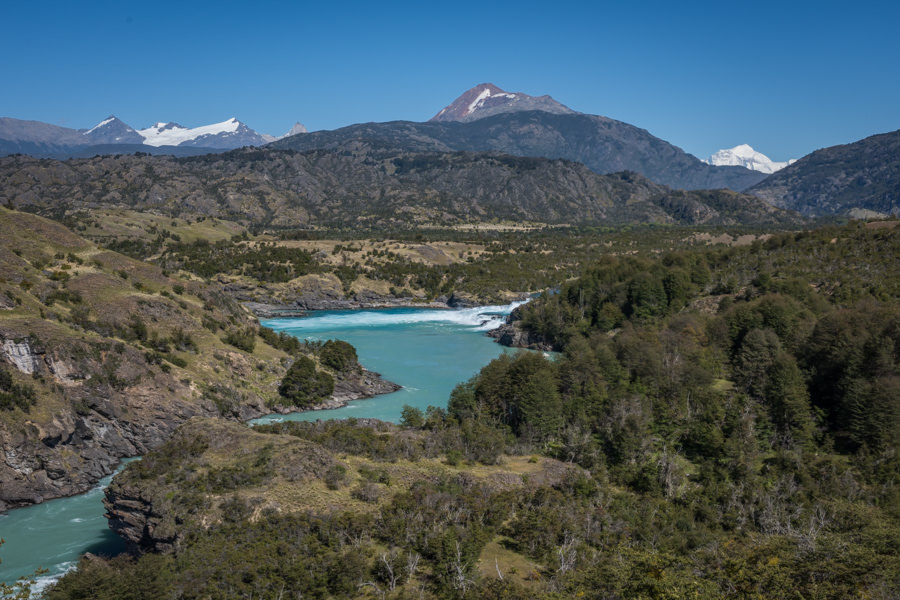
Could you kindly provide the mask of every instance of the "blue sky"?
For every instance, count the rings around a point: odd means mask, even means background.
[[[576,110],[632,123],[703,158],[718,149],[747,142],[776,160],[798,157],[816,149],[900,128],[900,9],[894,2],[539,2],[200,2],[50,2],[15,0],[4,4],[0,42],[0,115],[87,129],[112,113],[138,129],[161,120],[196,126],[236,117],[258,131],[278,135],[298,120],[312,129],[330,129],[363,121],[426,120],[468,88],[488,80],[506,90],[551,96]]]

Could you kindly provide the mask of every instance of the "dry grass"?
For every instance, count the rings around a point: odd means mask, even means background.
[[[531,561],[524,556],[510,549],[508,538],[497,537],[486,545],[479,558],[476,568],[483,578],[500,578],[517,581],[526,585],[534,585],[538,583],[543,567]]]
[[[297,248],[318,254],[318,259],[324,264],[334,266],[344,265],[363,266],[369,261],[379,265],[395,260],[391,257],[379,256],[371,256],[372,252],[388,251],[410,261],[433,265],[445,265],[463,262],[469,257],[479,257],[485,252],[484,245],[459,242],[409,242],[394,240],[370,240],[341,241],[337,240],[295,240],[275,241],[276,245],[288,248]],[[337,246],[342,247],[335,252]]]
[[[873,230],[884,229],[892,229],[899,225],[900,225],[900,220],[889,220],[887,221],[879,221],[869,222],[865,225],[867,229]]]
[[[92,219],[86,222],[86,229],[82,232],[85,236],[98,240],[119,240],[123,239],[142,240],[151,240],[157,236],[151,230],[168,231],[177,235],[181,242],[191,243],[199,239],[205,239],[213,242],[241,234],[247,230],[234,222],[212,218],[201,221],[170,217],[146,212],[139,212],[123,209],[100,209],[92,212]]]
[[[318,513],[334,511],[371,512],[388,503],[395,494],[409,490],[415,483],[424,480],[433,481],[465,474],[471,481],[482,483],[497,491],[518,488],[529,482],[559,477],[569,467],[552,459],[542,458],[536,460],[523,456],[505,457],[499,465],[448,465],[443,458],[425,458],[418,460],[375,461],[363,456],[331,453],[311,442],[291,436],[259,433],[243,425],[205,419],[192,421],[190,426],[199,428],[210,441],[210,446],[198,461],[203,470],[221,468],[251,460],[265,447],[271,448],[271,465],[279,465],[275,468],[267,467],[267,480],[260,485],[239,489],[238,494],[247,499],[262,498],[264,506],[286,513],[305,512],[309,511]],[[330,465],[340,465],[346,470],[343,479],[338,486],[329,487],[318,473],[324,473]],[[354,489],[364,484],[373,485],[378,491],[378,497],[367,502],[353,496]],[[208,498],[214,506],[235,491],[212,494]],[[367,471],[386,475],[386,483],[376,482],[362,474]],[[517,564],[507,556],[504,564],[509,568]]]
[[[735,236],[725,233],[715,235],[705,232],[700,233],[695,233],[682,241],[699,244],[702,243],[706,245],[716,245],[720,244],[733,247],[746,246],[751,245],[755,240],[764,241],[770,238],[772,234],[763,234],[759,235],[747,234]]]

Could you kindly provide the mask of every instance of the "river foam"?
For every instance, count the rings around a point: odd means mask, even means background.
[[[515,308],[524,304],[528,300],[514,302],[507,305],[493,305],[462,309],[403,309],[361,310],[334,312],[330,311],[321,315],[314,313],[302,318],[266,320],[265,325],[275,330],[289,330],[293,332],[314,335],[318,332],[346,329],[392,327],[400,325],[409,325],[433,323],[450,325],[468,328],[474,331],[489,331],[501,326],[507,317]]]

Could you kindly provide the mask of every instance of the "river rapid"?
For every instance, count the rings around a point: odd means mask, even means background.
[[[283,420],[309,420],[343,418],[373,418],[395,422],[399,421],[402,408],[406,404],[424,410],[429,406],[445,407],[451,391],[459,383],[467,380],[493,359],[507,350],[483,334],[500,326],[508,314],[521,302],[508,305],[446,310],[403,308],[358,311],[320,311],[303,318],[275,319],[262,322],[264,326],[309,340],[341,339],[355,346],[361,365],[404,387],[400,391],[365,400],[354,401],[339,409],[266,416],[252,422],[261,423]],[[125,545],[108,529],[102,503],[103,489],[112,477],[107,477],[87,493],[10,511],[0,517],[0,536],[7,541],[0,549],[0,581],[9,582],[42,568],[49,570],[39,580],[44,586],[75,566],[83,552],[110,555],[122,551]]]

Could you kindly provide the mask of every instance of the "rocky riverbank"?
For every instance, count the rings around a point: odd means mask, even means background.
[[[83,493],[113,471],[122,458],[141,455],[163,443],[180,424],[195,416],[220,417],[241,422],[274,412],[268,399],[277,398],[275,390],[282,364],[267,364],[250,355],[234,350],[217,349],[210,358],[212,371],[219,370],[218,383],[187,377],[187,373],[164,370],[148,362],[147,354],[125,344],[112,356],[104,357],[98,348],[70,339],[47,346],[29,337],[17,338],[0,328],[0,368],[17,373],[38,384],[39,395],[45,386],[54,396],[39,397],[38,405],[27,412],[23,421],[15,422],[11,413],[0,413],[0,447],[0,511],[42,502],[49,499]],[[315,409],[338,408],[350,401],[397,391],[401,387],[356,364],[351,370],[335,373],[334,395]],[[296,412],[299,406],[277,406],[278,412]]]
[[[518,307],[509,316],[506,322],[498,328],[488,332],[487,335],[495,339],[499,344],[510,347],[536,350],[543,351],[552,351],[559,350],[537,333],[529,331],[521,326],[521,311]]]

